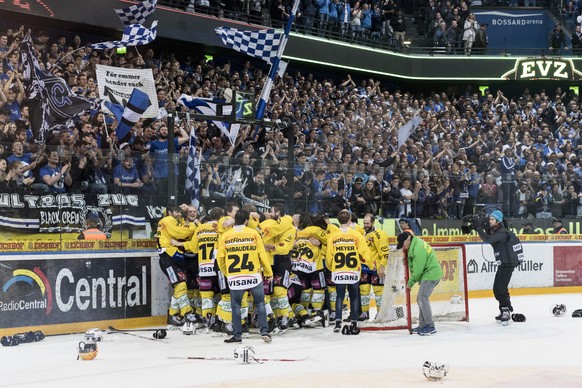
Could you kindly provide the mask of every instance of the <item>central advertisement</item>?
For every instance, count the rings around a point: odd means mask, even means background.
[[[151,262],[150,257],[122,258],[105,258],[95,259],[34,260],[8,261],[0,262],[0,328],[54,324],[128,318],[147,317],[152,315],[152,280]]]

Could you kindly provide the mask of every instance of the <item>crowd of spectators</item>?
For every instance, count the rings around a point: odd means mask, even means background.
[[[303,33],[324,36],[329,36],[343,40],[374,43],[380,41],[392,42],[395,48],[401,48],[404,44],[405,25],[403,0],[301,0],[295,20],[294,29]],[[289,18],[294,0],[272,0],[268,1],[254,0],[243,1],[235,0],[220,1],[214,0],[163,0],[159,3],[186,10],[193,13],[197,12],[206,13],[235,20],[240,20],[262,25],[277,27],[283,27]]]
[[[360,216],[368,212],[386,217],[400,216],[458,218],[474,211],[477,204],[499,204],[507,215],[526,218],[573,217],[580,215],[582,139],[578,96],[570,90],[526,90],[510,98],[501,91],[486,90],[482,93],[470,89],[458,95],[442,92],[423,95],[400,90],[387,90],[377,78],[316,79],[312,74],[298,71],[276,78],[266,116],[289,124],[285,129],[242,127],[234,145],[210,122],[181,120],[175,129],[175,146],[180,159],[179,180],[183,185],[188,151],[189,124],[195,125],[202,159],[200,197],[205,207],[236,197],[262,204],[281,202],[298,210],[334,214],[346,206]],[[115,136],[115,121],[103,111],[84,112],[74,127],[54,133],[41,147],[32,140],[28,108],[21,79],[18,46],[23,28],[0,33],[0,55],[3,59],[0,92],[0,185],[3,191],[46,193],[122,193],[148,195],[167,193],[168,170],[167,166],[168,130],[166,119],[138,121],[128,141],[120,144]],[[226,88],[259,94],[266,78],[263,69],[248,61],[236,68],[229,62],[217,63],[172,56],[160,60],[150,47],[120,55],[83,48],[80,36],[52,39],[40,31],[34,38],[41,64],[64,78],[75,92],[88,98],[97,98],[95,63],[132,68],[151,68],[154,74],[160,107],[167,111],[186,111],[175,100],[183,93],[199,97],[223,97]],[[417,115],[422,121],[409,138],[399,147],[398,129]]]
[[[294,25],[294,31],[375,46],[381,42],[394,49],[400,50],[412,44],[405,36],[417,36],[416,31],[412,31],[415,25],[418,33],[428,40],[418,39],[418,45],[437,48],[433,53],[459,54],[485,54],[488,43],[485,23],[477,23],[471,12],[471,7],[529,7],[548,6],[548,1],[538,0],[424,0],[411,2],[412,6],[403,0],[301,0]],[[207,13],[218,17],[244,21],[267,26],[283,27],[290,15],[294,0],[272,0],[268,1],[254,0],[160,0],[160,4],[181,9],[193,13]],[[560,13],[573,31],[580,13],[580,1],[571,1]]]

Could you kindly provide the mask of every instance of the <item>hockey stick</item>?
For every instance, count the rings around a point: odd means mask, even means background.
[[[124,329],[119,329],[111,326],[107,326],[110,331],[117,332],[155,332],[159,330],[169,330],[166,328],[144,328]]]
[[[109,325],[109,330],[108,334],[123,334],[128,335],[139,338],[153,341],[157,342],[170,343],[161,339],[166,337],[165,336],[165,335],[161,338],[150,337],[146,337],[136,334],[135,331],[154,331],[154,335],[159,332],[157,331],[163,330],[165,329],[143,329],[123,330],[116,329],[110,326]]]
[[[177,356],[169,356],[168,359],[192,360],[202,360],[225,361],[233,361],[237,359],[230,357],[215,357],[193,356],[183,356],[185,357]],[[282,358],[257,358],[253,357],[253,360],[260,362],[274,361],[281,362],[289,362],[304,361],[310,357],[298,358],[294,359]]]

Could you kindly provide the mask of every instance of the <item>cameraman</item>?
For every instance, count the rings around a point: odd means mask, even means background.
[[[514,233],[504,227],[503,223],[503,214],[500,210],[495,210],[489,214],[489,228],[485,229],[485,224],[474,225],[477,232],[483,241],[490,244],[493,248],[495,260],[499,265],[495,277],[493,288],[494,295],[499,304],[500,314],[494,318],[505,325],[510,319],[510,314],[513,310],[508,289],[508,285],[515,267],[519,265],[523,259],[523,251],[520,241]]]

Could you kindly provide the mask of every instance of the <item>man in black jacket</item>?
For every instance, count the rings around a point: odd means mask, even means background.
[[[509,323],[510,315],[513,310],[508,289],[508,285],[511,279],[513,271],[524,259],[523,250],[520,241],[515,234],[507,229],[503,225],[503,216],[502,212],[498,210],[494,210],[489,216],[489,227],[487,230],[481,227],[476,229],[481,239],[492,246],[496,263],[498,263],[498,268],[495,277],[493,287],[494,296],[499,303],[500,314],[494,318],[506,326]]]
[[[563,227],[562,222],[562,220],[557,218],[554,218],[553,221],[553,226],[554,228],[552,233],[555,234],[568,234],[568,233],[567,229]]]

